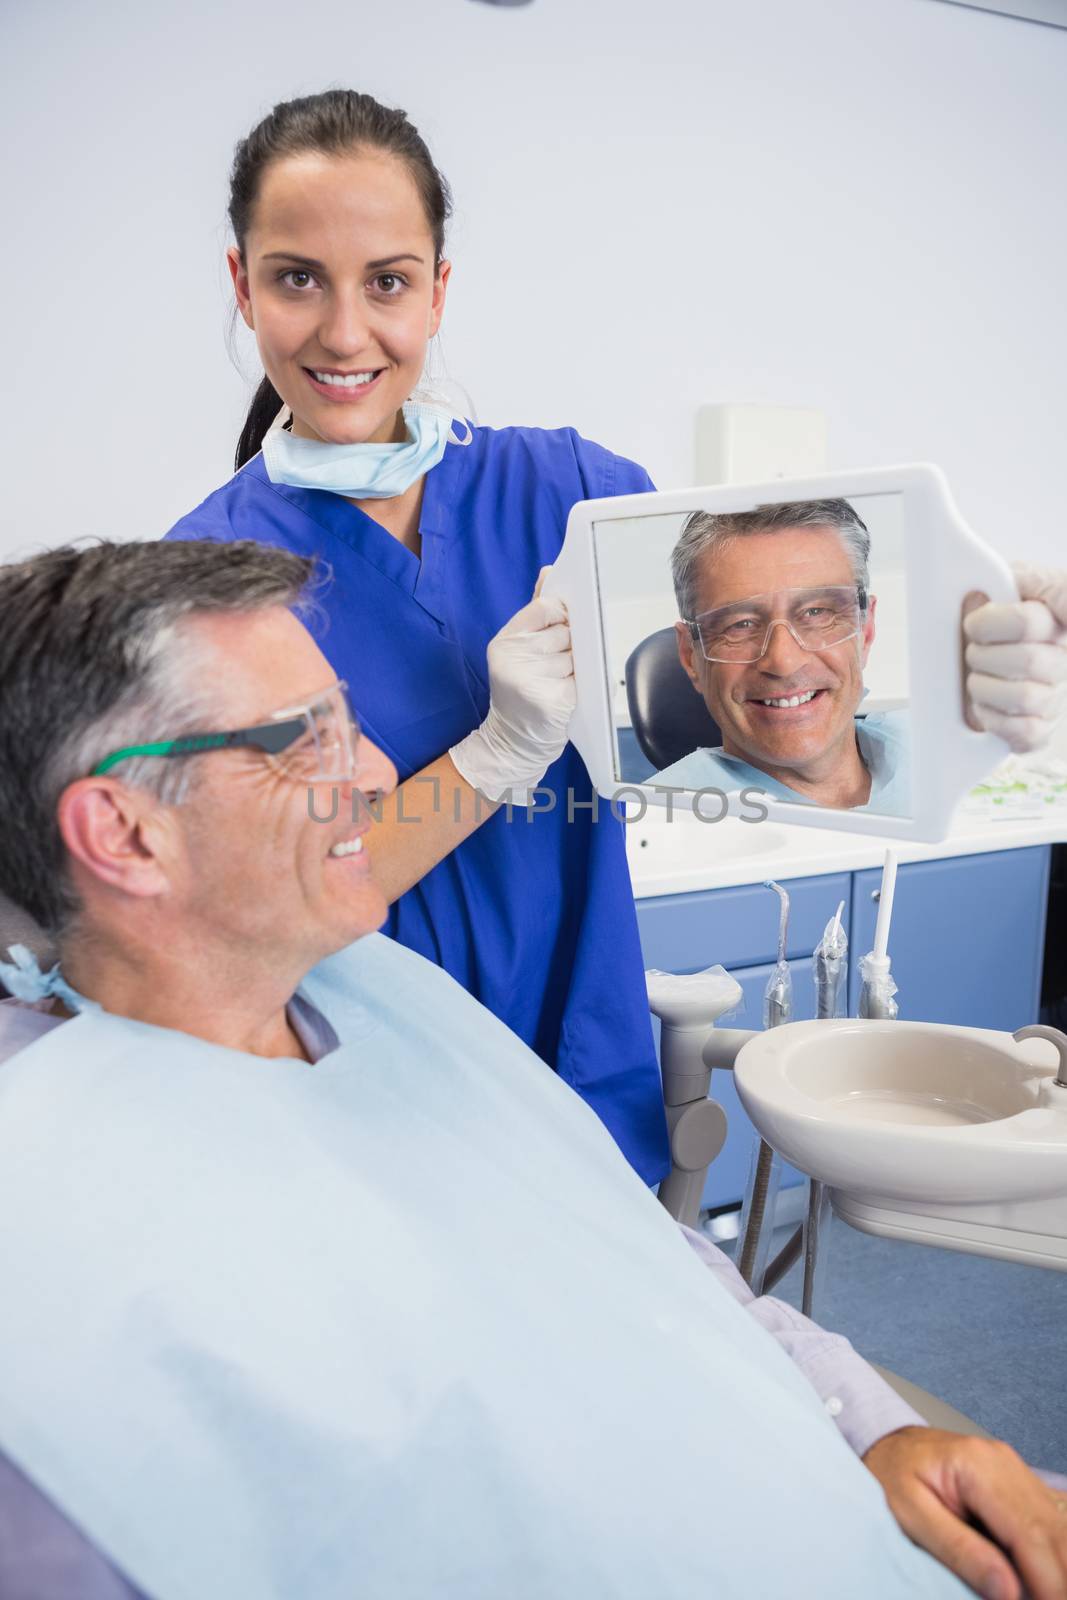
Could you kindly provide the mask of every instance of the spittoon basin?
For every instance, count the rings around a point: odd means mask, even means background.
[[[1067,1090],[1055,1086],[1056,1052],[1044,1039],[1016,1042],[1009,1033],[930,1023],[844,1020],[788,1024],[754,1036],[739,1052],[734,1072],[738,1094],[753,1123],[766,1140],[805,1173],[854,1196],[922,1202],[989,1203],[1067,1195]]]

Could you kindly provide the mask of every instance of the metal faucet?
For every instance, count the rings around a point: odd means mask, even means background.
[[[1051,1026],[1040,1024],[1032,1024],[1016,1030],[1013,1034],[1014,1040],[1021,1041],[1027,1038],[1038,1037],[1051,1041],[1057,1048],[1059,1056],[1059,1066],[1054,1082],[1057,1086],[1067,1089],[1067,1035]]]

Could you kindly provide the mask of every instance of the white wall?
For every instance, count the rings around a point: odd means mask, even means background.
[[[341,82],[367,89],[411,112],[457,192],[446,358],[487,423],[570,424],[645,463],[664,487],[692,482],[692,419],[698,403],[731,400],[819,406],[829,415],[831,467],[931,458],[946,468],[965,516],[1010,554],[1063,555],[1064,313],[1067,33],[931,0],[538,0],[526,9],[496,9],[466,0],[181,0],[45,0],[4,13],[0,47],[6,66],[0,132],[9,170],[4,182],[4,479],[0,555],[85,532],[154,536],[226,477],[249,388],[226,355],[225,182],[233,143],[275,99]]]

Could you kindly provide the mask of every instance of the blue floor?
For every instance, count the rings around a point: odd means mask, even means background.
[[[992,1433],[1010,1442],[1030,1463],[1067,1474],[1067,1274],[861,1234],[834,1217],[814,1310],[815,1321],[848,1337],[860,1353],[950,1403]],[[772,1292],[796,1306],[800,1304],[801,1268],[797,1264]],[[780,1231],[774,1247],[789,1235]]]

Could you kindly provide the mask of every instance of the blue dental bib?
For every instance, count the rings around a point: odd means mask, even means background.
[[[14,1056],[0,1071],[0,1447],[153,1600],[543,1600],[690,1600],[814,1593],[831,1600],[964,1596],[965,1588],[905,1539],[886,1509],[879,1486],[847,1449],[811,1388],[775,1343],[714,1280],[619,1153],[596,1117],[553,1073],[439,969],[377,934],[319,965],[300,988],[342,1042],[317,1064],[260,1058],[98,1011],[81,1014]]]

